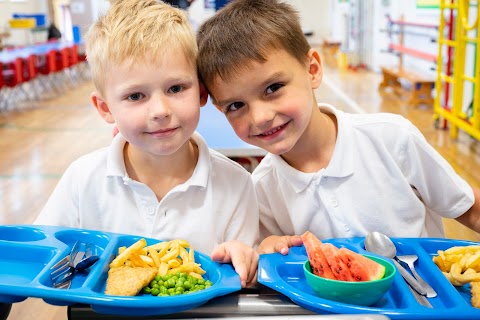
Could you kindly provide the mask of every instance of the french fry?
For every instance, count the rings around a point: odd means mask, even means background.
[[[144,238],[142,238],[132,245],[124,250],[109,264],[110,268],[113,268],[118,267],[124,264],[124,263],[129,257],[131,253],[136,252],[146,246],[146,242]]]
[[[469,246],[455,246],[445,250],[445,255],[453,255],[457,254],[464,255],[464,254],[469,252],[471,253],[480,250],[480,245],[473,245]]]
[[[193,261],[191,262],[195,261],[194,256],[194,251],[192,247],[190,247],[189,254],[189,261]]]
[[[159,270],[157,274],[163,276],[167,274],[168,270],[168,264],[164,262],[161,262],[159,268]]]
[[[468,283],[480,281],[480,245],[472,245],[470,246],[455,246],[443,251],[441,250],[437,251],[438,255],[432,258],[433,261],[439,268],[450,282],[455,286],[462,286]]]
[[[162,249],[159,251],[158,255],[160,259],[167,254],[167,253],[171,246],[171,243],[170,242],[166,242]]]
[[[140,255],[138,253],[134,252],[129,256],[129,259],[132,263],[134,267],[150,267],[150,265],[142,259]]]
[[[176,240],[181,247],[185,248],[189,248],[191,247],[188,241],[186,240],[185,240],[180,239]]]
[[[158,251],[161,251],[164,247],[169,245],[169,242],[163,241],[165,242],[160,242],[153,245],[149,246],[146,247],[147,250],[154,250],[154,249]]]
[[[176,258],[169,260],[167,263],[169,267],[170,268],[174,268],[178,267],[182,265],[182,261],[180,259]]]
[[[155,265],[157,268],[159,267],[161,262],[157,251],[154,247],[154,249],[150,249],[148,250],[148,254],[152,259],[154,261]]]
[[[471,268],[477,271],[477,272],[480,271],[480,250],[474,254],[466,261],[466,265],[464,265],[468,268]]]
[[[151,267],[156,267],[156,265],[153,259],[150,257],[146,255],[139,255],[140,258]]]
[[[179,254],[179,247],[178,243],[173,243],[170,248],[169,252],[167,253],[159,259],[163,262],[167,262],[172,259],[177,257]]]
[[[157,274],[162,276],[168,274],[174,274],[180,272],[189,274],[203,280],[202,276],[206,271],[202,269],[200,264],[195,263],[194,255],[195,253],[187,240],[177,239],[169,241],[160,242],[154,245],[146,246],[146,241],[142,239],[128,247],[120,247],[118,256],[110,263],[110,268],[117,267],[123,265],[134,267],[156,267],[158,270]]]
[[[188,252],[187,251],[185,248],[186,247],[180,246],[179,251],[179,255],[181,258],[183,262],[184,263],[188,263],[190,261]]]

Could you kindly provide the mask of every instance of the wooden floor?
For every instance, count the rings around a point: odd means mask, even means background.
[[[109,144],[111,140],[111,126],[103,122],[90,103],[89,96],[94,87],[88,81],[54,99],[34,102],[34,106],[15,113],[0,114],[0,224],[28,224],[32,222],[46,201],[67,166],[81,155]],[[409,119],[420,129],[427,139],[452,165],[458,173],[474,187],[480,188],[480,143],[462,133],[457,141],[451,140],[447,131],[434,129],[432,117],[433,113],[431,108],[414,108],[407,106],[406,102],[392,93],[377,91],[378,85],[381,81],[381,75],[364,71],[348,71],[338,70],[330,58],[324,61],[324,82],[317,92],[318,101],[330,103],[346,111],[354,112],[361,109],[367,112],[391,112],[403,115]],[[66,308],[49,306],[40,299],[30,299],[14,305],[9,320],[34,319],[66,319]],[[480,240],[480,235],[463,227],[454,221],[445,221],[448,238]]]

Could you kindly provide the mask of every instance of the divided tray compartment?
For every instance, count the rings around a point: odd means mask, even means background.
[[[200,264],[206,272],[205,277],[213,283],[211,287],[195,293],[169,297],[159,297],[148,294],[141,294],[132,297],[126,296],[113,296],[104,294],[110,263],[117,254],[119,247],[131,245],[143,237],[89,230],[50,226],[22,225],[0,226],[0,297],[0,302],[9,303],[14,303],[22,301],[29,297],[41,298],[49,304],[63,306],[81,303],[90,305],[95,312],[109,314],[139,316],[159,315],[178,312],[197,307],[216,297],[241,290],[240,280],[231,265],[214,262],[205,254],[195,251],[195,261]],[[93,252],[101,257],[92,267],[75,274],[70,289],[61,289],[53,288],[50,276],[50,268],[68,254],[76,241],[83,243],[89,242],[93,244]],[[148,246],[157,243],[162,240],[145,238]]]
[[[454,246],[479,245],[475,242],[458,240],[432,238],[391,238],[397,249],[397,255],[415,254],[419,257],[415,264],[416,270],[438,293],[437,297],[428,299],[434,308],[428,308],[421,305],[416,301],[407,284],[397,271],[392,286],[380,301],[369,307],[352,305],[319,298],[308,285],[303,272],[303,264],[308,258],[304,246],[291,248],[288,255],[284,256],[278,253],[260,255],[258,275],[258,282],[287,296],[295,303],[309,310],[322,314],[342,313],[347,314],[383,314],[392,319],[480,319],[480,309],[473,308],[470,302],[471,297],[470,285],[455,287],[449,282],[432,260],[439,250],[445,250]],[[345,247],[355,252],[373,254],[367,252],[364,248],[364,237],[351,238],[327,239],[322,241],[326,243],[331,243],[338,247]]]

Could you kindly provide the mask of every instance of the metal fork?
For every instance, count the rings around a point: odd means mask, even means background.
[[[73,278],[75,272],[75,268],[73,267],[73,263],[75,259],[79,252],[80,246],[78,241],[76,241],[69,254],[50,268],[51,272],[50,274],[52,282],[52,287],[57,288],[67,289],[70,287],[72,278]]]
[[[402,256],[397,256],[398,259],[406,264],[407,264],[413,275],[417,280],[425,289],[427,293],[427,297],[430,298],[436,297],[437,295],[436,291],[418,274],[415,268],[414,263],[418,260],[418,256],[416,255],[400,255]]]

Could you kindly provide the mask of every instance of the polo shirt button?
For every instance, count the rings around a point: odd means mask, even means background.
[[[338,201],[336,199],[332,199],[331,203],[333,205],[331,206],[337,207],[338,205]]]
[[[346,231],[350,231],[350,227],[348,225],[344,225],[344,230]]]
[[[147,210],[148,214],[154,214],[155,210],[153,207],[149,207]]]

